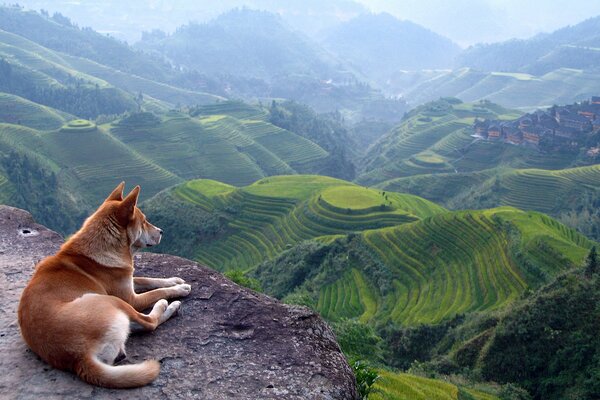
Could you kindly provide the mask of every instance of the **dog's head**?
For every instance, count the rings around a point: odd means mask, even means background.
[[[147,247],[151,247],[159,244],[162,237],[163,230],[151,224],[141,210],[137,207],[137,203],[140,191],[140,186],[136,186],[124,199],[123,197],[124,181],[113,190],[113,191],[104,202],[104,206],[106,206],[112,216],[126,235],[130,247],[134,251]]]

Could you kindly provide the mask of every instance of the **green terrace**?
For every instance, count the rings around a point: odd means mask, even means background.
[[[383,370],[379,370],[380,379],[375,384],[373,392],[369,395],[369,399],[376,400],[487,400],[498,400],[498,397],[483,390],[455,384],[441,380],[403,373],[395,373]]]
[[[456,99],[443,99],[436,102],[429,103],[410,112],[401,124],[392,130],[371,146],[361,162],[362,172],[357,179],[358,183],[372,185],[397,178],[425,174],[444,173],[473,168],[467,161],[463,161],[471,152],[477,141],[472,137],[470,127],[475,117],[505,118],[515,116],[514,112],[489,102],[473,103],[463,103]],[[473,157],[480,159],[490,168],[491,159],[480,156],[476,150]],[[476,169],[484,169],[480,166]]]
[[[38,104],[17,96],[0,92],[0,122],[26,126],[34,129],[45,130],[54,130],[63,126],[67,120],[75,118],[69,115]]]
[[[409,192],[437,202],[443,203],[452,208],[459,207],[462,199],[469,192],[484,196],[489,196],[496,205],[507,205],[526,210],[532,210],[549,213],[554,215],[570,203],[575,203],[586,192],[596,192],[600,184],[600,165],[555,170],[535,169],[493,169],[476,172],[457,174],[423,175],[411,177],[394,179],[382,183],[379,187],[385,190]],[[470,208],[476,204],[467,204]]]
[[[287,248],[304,240],[333,235],[397,225],[413,221],[444,211],[441,207],[414,196],[395,193],[386,193],[362,187],[340,180],[318,176],[301,175],[265,178],[249,186],[239,189],[205,180],[187,182],[172,189],[180,200],[191,202],[208,212],[220,212],[228,219],[226,233],[220,240],[204,243],[197,248],[196,258],[210,266],[219,270],[252,268],[266,259],[274,257]]]

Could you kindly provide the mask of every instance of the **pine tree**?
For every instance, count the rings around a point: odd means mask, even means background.
[[[591,277],[595,274],[598,273],[599,268],[597,255],[597,251],[595,246],[593,246],[589,253],[587,258],[586,261],[585,274],[587,277]]]

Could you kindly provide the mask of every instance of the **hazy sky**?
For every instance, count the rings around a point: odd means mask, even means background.
[[[402,19],[408,19],[425,26],[432,30],[445,35],[462,45],[472,44],[476,42],[488,42],[505,40],[514,37],[530,37],[537,33],[553,31],[566,25],[575,24],[588,18],[600,15],[600,0],[356,0],[376,12],[386,11]]]
[[[347,19],[361,12],[365,7],[375,12],[388,12],[401,19],[411,20],[448,37],[463,46],[481,42],[492,42],[506,40],[514,37],[525,38],[541,32],[549,32],[569,24],[575,24],[588,18],[600,15],[600,0],[353,0],[282,0],[66,0],[13,0],[33,9],[44,8],[51,11],[59,11],[83,26],[90,26],[102,32],[107,32],[130,41],[136,41],[142,31],[157,28],[170,31],[191,20],[206,21],[231,8],[244,5],[279,13],[294,26],[313,36],[337,21]]]

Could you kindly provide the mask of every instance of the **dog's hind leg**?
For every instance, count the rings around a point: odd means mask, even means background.
[[[133,293],[127,303],[131,304],[136,310],[141,311],[148,308],[160,300],[165,299],[187,296],[191,290],[191,286],[188,284],[179,284],[170,287],[155,289],[139,294]]]
[[[163,323],[174,315],[180,308],[182,302],[176,301],[169,304],[164,298],[156,302],[151,312],[148,314],[139,313],[128,304],[123,302],[127,306],[121,306],[127,309],[130,322],[130,327],[133,332],[144,331],[152,331],[159,325]]]
[[[128,316],[121,311],[117,311],[113,321],[106,332],[105,336],[100,343],[96,355],[102,362],[111,365],[125,358],[125,344],[130,333],[129,320]]]

